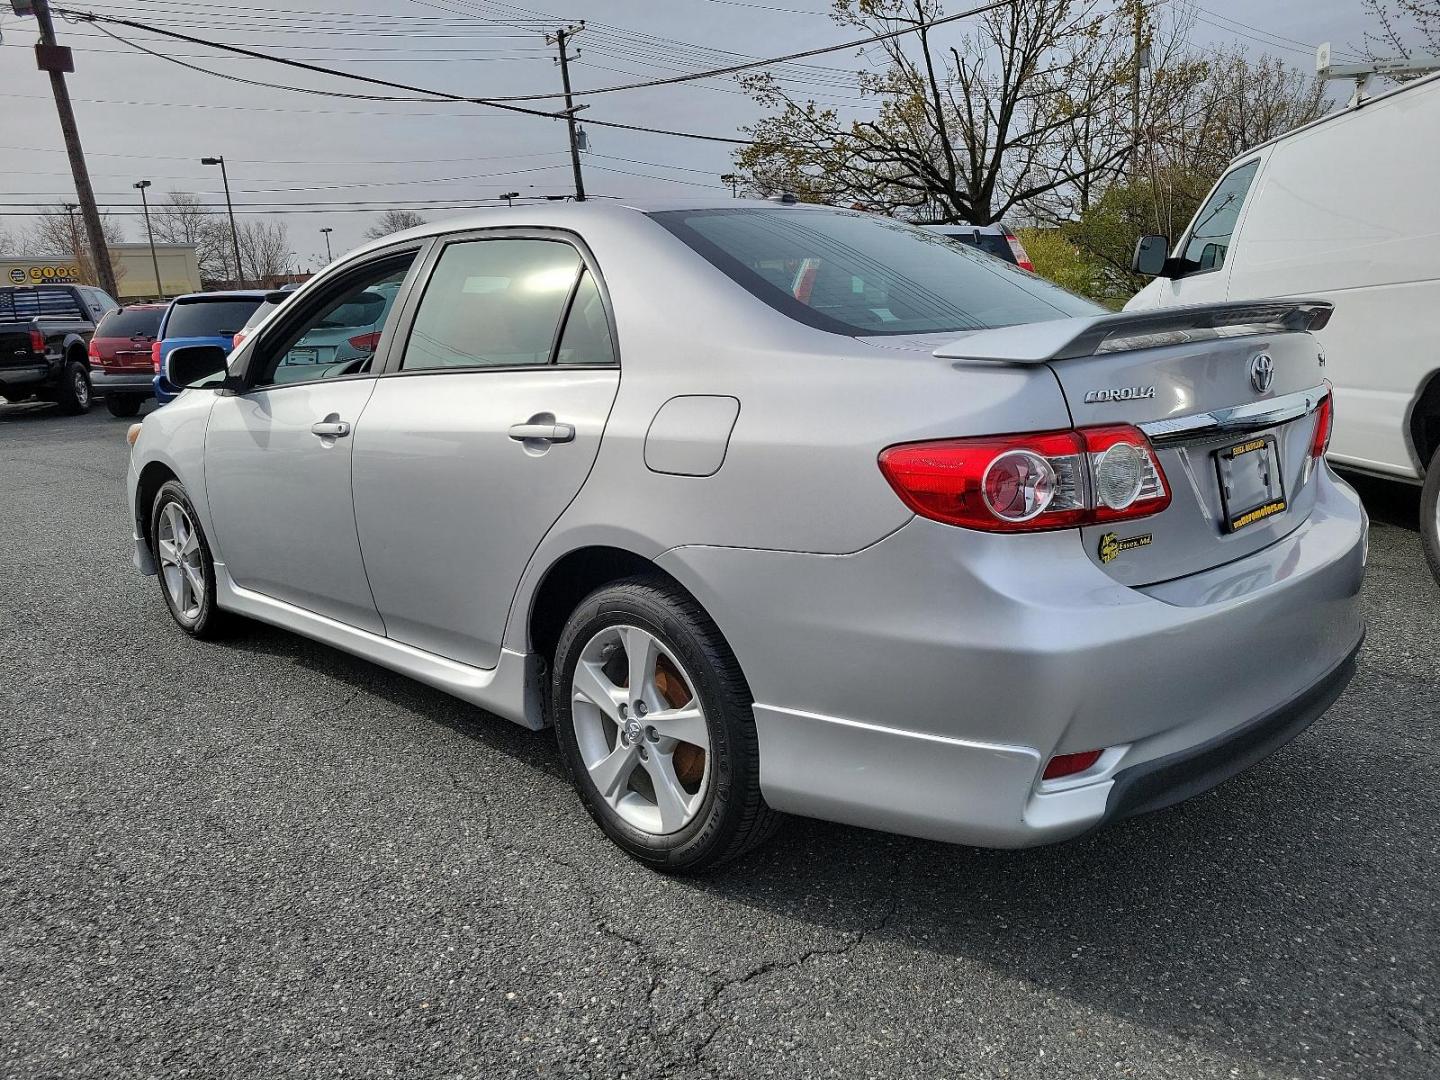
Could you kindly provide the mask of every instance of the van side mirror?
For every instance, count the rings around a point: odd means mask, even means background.
[[[1138,238],[1131,265],[1132,271],[1148,277],[1161,276],[1165,270],[1170,242],[1167,236],[1156,234],[1147,234]]]
[[[227,354],[221,347],[210,345],[194,345],[175,348],[167,354],[164,364],[165,379],[174,386],[182,389],[202,387],[225,388],[228,381]]]

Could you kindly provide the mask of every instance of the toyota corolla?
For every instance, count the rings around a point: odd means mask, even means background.
[[[552,726],[580,797],[601,828],[629,854],[663,870],[699,870],[747,852],[788,812],[965,844],[1015,848],[1059,840],[1205,791],[1286,743],[1321,715],[1349,681],[1363,632],[1357,601],[1366,557],[1367,518],[1356,496],[1324,463],[1333,409],[1313,331],[1331,314],[1322,302],[1235,303],[1116,316],[1008,264],[899,222],[834,208],[732,200],[682,205],[546,204],[497,210],[385,238],[332,265],[262,321],[233,353],[205,345],[174,349],[165,366],[181,397],[133,430],[129,493],[137,559],[184,632],[210,638],[239,615],[279,625],[390,667],[532,729]],[[395,296],[364,353],[339,364],[303,344],[376,291]]]

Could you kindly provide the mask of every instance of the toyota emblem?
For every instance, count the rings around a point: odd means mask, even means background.
[[[1253,387],[1259,393],[1266,393],[1270,388],[1273,382],[1274,372],[1274,363],[1269,353],[1260,353],[1253,358],[1250,365],[1250,379]]]

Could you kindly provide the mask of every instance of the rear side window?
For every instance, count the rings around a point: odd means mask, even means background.
[[[576,248],[562,241],[534,239],[497,239],[457,242],[446,247],[427,284],[400,366],[405,371],[487,367],[539,366],[549,364],[557,331],[583,265]]]
[[[957,332],[1104,313],[1104,309],[1050,283],[933,232],[880,217],[849,211],[775,207],[670,211],[651,214],[655,220],[760,299],[797,321],[835,333],[860,336]]]
[[[95,337],[108,338],[154,337],[158,332],[164,309],[151,308],[149,309],[123,309],[111,312],[105,316],[98,325],[95,333]]]
[[[1241,166],[1223,177],[1209,199],[1197,214],[1183,252],[1183,258],[1201,273],[1222,267],[1247,193],[1258,170],[1259,163],[1257,159]]]
[[[609,365],[617,362],[613,341],[600,292],[594,277],[587,271],[583,271],[560,339],[556,362],[563,365]]]
[[[238,298],[207,300],[175,301],[165,325],[165,338],[208,337],[231,337],[244,327],[249,317],[261,303],[262,297]]]

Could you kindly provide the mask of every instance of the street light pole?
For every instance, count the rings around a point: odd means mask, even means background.
[[[331,248],[330,234],[334,231],[332,227],[322,227],[320,230],[325,238],[326,248],[327,264],[333,260]]]
[[[155,275],[157,299],[162,299],[164,293],[161,277],[152,226],[148,214],[148,201],[145,190],[153,183],[148,179],[135,182],[132,186],[140,191],[142,200],[142,207]]]
[[[233,243],[236,269],[236,288],[245,288],[238,235],[226,169],[224,156],[213,156],[200,159],[202,165],[218,165],[221,170]]]

